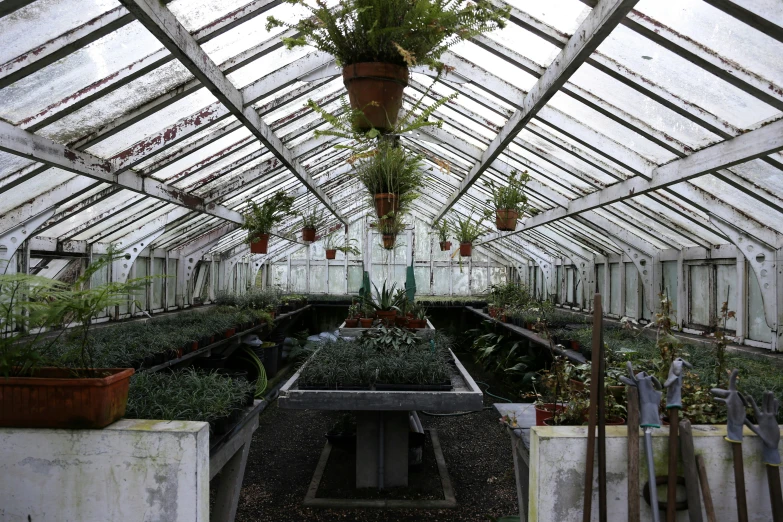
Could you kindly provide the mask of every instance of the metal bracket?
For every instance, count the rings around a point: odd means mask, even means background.
[[[0,236],[0,260],[5,260],[10,263],[11,259],[24,242],[44,223],[55,214],[55,209],[50,209],[30,218],[7,231]]]
[[[163,234],[165,230],[159,229],[151,233],[145,233],[145,227],[142,227],[134,237],[126,237],[114,244],[118,250],[122,250],[124,254],[122,258],[116,259],[112,262],[112,279],[116,282],[123,283],[127,281],[131,268],[140,254],[146,248],[156,239]]]
[[[540,249],[534,245],[517,236],[510,236],[508,237],[526,252],[542,271],[547,285],[548,294],[553,295],[556,289],[555,272],[555,264],[554,259],[548,256]]]
[[[733,225],[713,215],[709,215],[710,222],[726,235],[729,239],[742,253],[756,275],[761,291],[766,323],[773,331],[777,331],[778,322],[777,317],[776,260],[776,248],[750,235]]]

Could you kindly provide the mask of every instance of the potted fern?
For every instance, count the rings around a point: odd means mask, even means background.
[[[328,260],[334,260],[338,251],[356,256],[359,256],[361,253],[355,245],[358,241],[352,238],[346,239],[343,245],[339,245],[338,240],[334,232],[327,236],[325,251],[327,261]]]
[[[450,251],[452,245],[450,241],[448,241],[451,230],[451,226],[446,219],[442,219],[433,225],[438,235],[440,250],[443,251]]]
[[[71,285],[43,277],[20,274],[0,274],[0,427],[43,428],[103,428],[125,415],[130,379],[134,372],[133,368],[101,368],[95,366],[100,354],[96,353],[97,345],[90,336],[91,327],[103,311],[128,302],[128,296],[143,289],[150,278],[132,279],[122,283],[112,282],[101,285],[89,285],[93,276],[122,256],[109,249],[108,255],[95,259]]]
[[[486,232],[481,223],[480,217],[474,218],[473,210],[470,215],[466,217],[456,214],[455,219],[451,224],[455,238],[460,242],[460,255],[463,257],[470,257],[472,254],[472,244]]]
[[[438,59],[451,46],[460,41],[504,26],[510,10],[496,8],[487,0],[341,0],[334,7],[324,2],[310,2],[306,0],[286,0],[310,11],[311,15],[293,24],[269,16],[266,28],[283,27],[294,29],[297,35],[283,40],[288,49],[303,46],[311,46],[334,56],[339,66],[343,67],[343,80],[353,108],[361,112],[354,123],[357,128],[387,130],[393,127],[402,104],[403,92],[408,83],[409,66],[424,65],[440,71],[445,67]]]
[[[490,220],[494,217],[498,231],[515,231],[519,217],[527,209],[528,199],[525,193],[526,186],[529,178],[527,171],[520,173],[514,170],[508,178],[506,185],[500,185],[491,180],[484,181],[484,185],[491,195],[487,202],[493,210],[486,209],[485,217]]]
[[[391,217],[407,208],[412,201],[417,197],[424,180],[422,172],[423,160],[420,155],[410,153],[403,148],[395,145],[384,139],[363,159],[359,160],[353,174],[364,186],[371,197],[377,216],[381,220]]]
[[[262,254],[267,254],[269,237],[273,227],[284,219],[290,212],[294,201],[294,197],[286,195],[284,191],[279,191],[259,205],[252,200],[248,200],[248,208],[244,216],[246,221],[241,227],[249,232],[246,241],[250,244],[251,253]]]
[[[322,221],[324,212],[316,207],[315,206],[311,209],[300,213],[302,220],[302,240],[305,242],[314,242],[316,238],[317,227],[318,223]]]
[[[402,222],[396,217],[389,217],[384,219],[378,220],[377,227],[382,237],[382,247],[387,250],[391,250],[395,247],[398,234],[404,231],[406,224]]]

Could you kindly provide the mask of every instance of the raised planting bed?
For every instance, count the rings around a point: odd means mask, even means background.
[[[339,327],[339,332],[341,337],[358,337],[370,330],[377,328],[378,324],[378,320],[376,320],[371,328],[363,328],[359,327],[355,328],[347,328],[344,321]],[[431,322],[427,318],[426,322],[427,324],[425,328],[415,329],[409,329],[418,334],[427,331],[435,331],[435,329]]]
[[[279,407],[287,409],[356,410],[357,424],[356,473],[356,487],[385,487],[408,486],[408,436],[410,425],[409,412],[420,410],[435,412],[480,411],[483,406],[483,393],[450,348],[437,347],[443,350],[449,373],[451,389],[431,390],[427,391],[410,389],[386,390],[377,389],[376,382],[351,382],[347,384],[366,384],[366,389],[349,389],[345,387],[335,386],[330,389],[313,389],[313,383],[306,382],[310,373],[308,366],[318,363],[319,351],[330,348],[324,346],[311,357],[281,389],[279,399]],[[363,365],[370,377],[375,374],[375,367],[372,363]],[[430,350],[430,343],[425,341],[414,348],[426,351]],[[439,378],[419,384],[440,385]],[[362,361],[355,361],[355,366],[363,367]],[[335,367],[339,367],[340,361],[335,361]],[[364,376],[360,375],[355,380],[362,380]]]

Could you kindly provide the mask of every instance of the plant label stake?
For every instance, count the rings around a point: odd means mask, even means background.
[[[743,426],[746,422],[746,409],[747,403],[744,397],[737,391],[736,384],[738,376],[738,369],[733,369],[730,376],[728,390],[716,388],[710,390],[716,400],[725,403],[728,411],[727,422],[727,434],[726,439],[732,447],[738,517],[738,522],[748,522],[748,517],[744,477],[744,467],[742,450]]]
[[[639,472],[639,401],[637,388],[632,386],[626,386],[627,408],[627,434],[628,440],[627,449],[628,465],[627,463],[628,481],[628,522],[640,522]]]
[[[761,438],[763,444],[762,449],[762,459],[766,467],[773,518],[773,522],[783,522],[783,493],[781,489],[780,471],[781,459],[778,449],[780,438],[780,429],[777,423],[777,418],[779,403],[771,391],[764,392],[761,412],[752,396],[746,396],[747,401],[752,406],[759,426],[754,425],[746,419],[745,424]]]
[[[692,368],[692,364],[679,357],[671,363],[668,377],[664,384],[667,389],[667,410],[669,414],[669,450],[667,496],[667,522],[676,522],[676,494],[677,478],[678,444],[679,411],[682,407],[681,401],[684,367]]]
[[[599,474],[599,522],[607,522],[606,487],[605,423],[603,393],[603,377],[604,369],[603,358],[602,306],[600,294],[595,294],[594,298],[590,396],[587,449],[583,506],[583,522],[590,522],[592,512],[593,470],[595,443],[596,420],[598,420]]]
[[[624,384],[637,388],[639,398],[640,426],[644,428],[645,444],[645,449],[648,471],[648,477],[650,488],[650,504],[654,522],[660,522],[660,516],[658,506],[655,466],[652,447],[652,430],[660,427],[659,408],[662,392],[658,391],[662,388],[661,384],[654,375],[649,375],[645,372],[640,372],[634,376],[632,365],[629,361],[627,367],[629,377],[621,376],[621,380]]]

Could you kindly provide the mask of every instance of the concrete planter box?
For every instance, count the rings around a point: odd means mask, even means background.
[[[347,328],[344,321],[339,327],[340,336],[345,337],[357,337],[361,336],[364,332],[371,329],[358,327],[356,328]],[[431,322],[427,318],[427,324],[426,328],[418,329],[413,329],[414,332],[419,333],[426,331],[434,331],[435,329]]]
[[[582,520],[583,491],[587,442],[587,427],[532,427],[530,431],[528,522],[577,522]],[[737,520],[732,452],[730,444],[723,439],[726,434],[725,426],[693,425],[695,454],[703,456],[716,513],[720,522],[733,522]],[[627,520],[627,426],[606,426],[608,520]],[[766,471],[761,460],[761,441],[746,428],[742,446],[744,459],[747,502],[750,522],[772,521]],[[653,450],[656,462],[656,475],[666,475],[668,460],[668,429],[662,428],[653,432]],[[640,447],[639,488],[646,484],[648,474],[642,437]],[[593,520],[598,520],[597,457],[594,474]],[[641,520],[652,520],[651,510],[644,500],[640,489]],[[678,511],[677,522],[688,521],[688,511]]]

